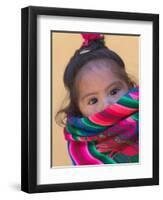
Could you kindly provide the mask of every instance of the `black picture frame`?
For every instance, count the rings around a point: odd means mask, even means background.
[[[157,14],[138,13],[120,12],[110,11],[90,10],[74,9],[60,8],[42,7],[30,6],[21,9],[21,190],[30,193],[44,192],[65,191],[72,190],[95,189],[105,188],[126,187],[136,186],[159,185],[159,15]],[[153,156],[153,178],[128,179],[122,180],[84,182],[55,184],[49,184],[41,185],[37,184],[37,15],[61,16],[68,17],[68,16],[75,17],[102,19],[121,19],[126,20],[149,21],[153,23],[153,84],[153,145]]]

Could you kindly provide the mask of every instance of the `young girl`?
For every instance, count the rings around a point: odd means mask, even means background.
[[[138,87],[128,76],[125,70],[125,65],[121,57],[105,46],[104,36],[100,34],[82,34],[84,41],[80,49],[77,50],[69,62],[64,73],[64,84],[69,93],[70,102],[68,106],[57,113],[56,117],[57,121],[61,118],[61,114],[65,113],[66,121],[64,132],[65,138],[68,144],[68,151],[73,164],[78,165],[106,164],[121,163],[138,162],[138,111],[139,107],[138,96]],[[61,123],[64,124],[64,119],[61,119]]]

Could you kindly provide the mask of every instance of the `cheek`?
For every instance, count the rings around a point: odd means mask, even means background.
[[[80,111],[84,117],[87,117],[97,112],[96,109],[97,111],[96,106],[91,105],[93,106],[86,105],[80,104],[79,104],[79,107]]]
[[[84,115],[82,116],[88,117],[98,112],[98,110],[91,108],[87,109],[86,108]]]
[[[87,110],[86,106],[79,102],[79,108],[82,115],[85,116],[87,115]]]
[[[123,89],[125,90],[121,90],[118,96],[119,96],[119,98],[123,96],[127,91],[128,90]]]
[[[127,87],[125,88],[119,92],[118,97],[117,95],[117,100],[118,100],[128,92],[128,88]]]
[[[128,92],[129,89],[127,85],[126,85],[122,91],[121,95],[123,96],[124,95]]]

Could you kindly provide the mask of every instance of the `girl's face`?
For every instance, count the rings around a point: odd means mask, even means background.
[[[76,83],[76,87],[78,91],[78,104],[80,111],[84,117],[87,117],[103,110],[108,106],[117,102],[120,98],[122,96],[127,92],[129,88],[125,81],[119,78],[117,74],[111,69],[116,68],[118,67],[116,66],[112,66],[117,64],[106,61],[99,61],[101,62],[95,61],[97,62],[93,61],[85,65],[81,70],[77,76]]]

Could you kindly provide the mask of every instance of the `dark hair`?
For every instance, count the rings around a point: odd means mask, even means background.
[[[65,124],[65,120],[68,115],[78,116],[82,116],[82,115],[79,109],[77,101],[77,93],[75,87],[75,80],[76,76],[83,66],[89,62],[93,60],[101,60],[99,59],[109,60],[114,62],[118,65],[120,69],[120,73],[122,73],[122,77],[127,84],[132,86],[136,83],[132,82],[125,71],[125,65],[123,61],[119,55],[105,46],[104,39],[97,39],[95,40],[91,40],[89,41],[89,45],[86,47],[82,46],[81,48],[77,50],[71,58],[65,70],[63,79],[65,88],[69,93],[69,97],[68,97],[70,100],[67,106],[58,111],[55,117],[56,122],[60,125],[64,125]]]

